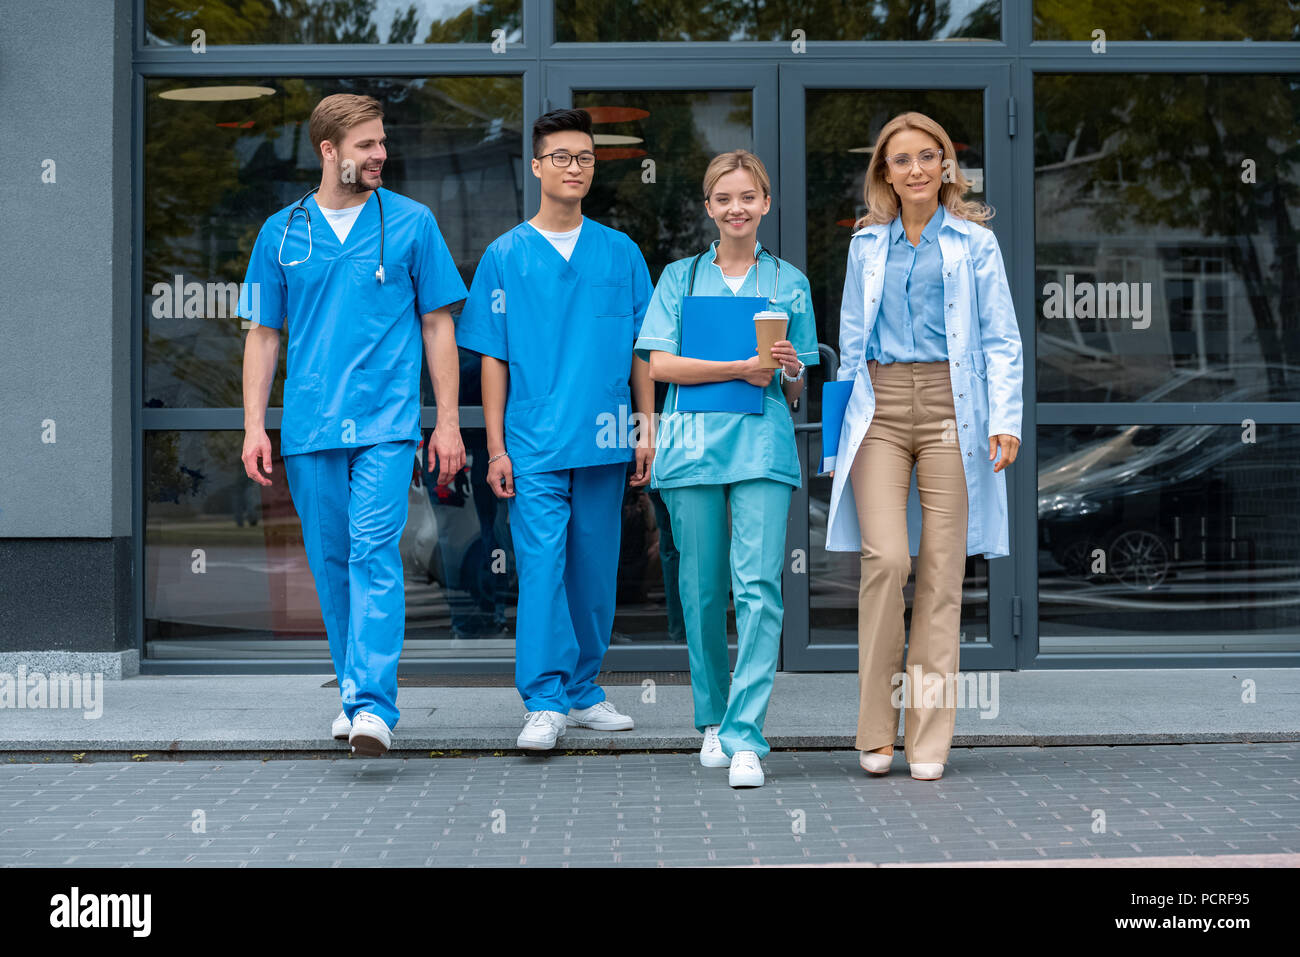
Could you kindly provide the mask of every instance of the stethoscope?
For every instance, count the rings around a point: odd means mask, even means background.
[[[321,187],[317,186],[303,195],[291,211],[290,217],[286,224],[277,256],[279,264],[285,267],[303,264],[310,259],[312,252],[312,239],[310,214],[304,204],[307,199]],[[309,246],[306,258],[286,263],[282,257],[284,241],[298,211],[302,211],[306,219]],[[380,284],[384,283],[385,276],[383,264],[385,232],[384,216],[380,194],[377,188],[374,193],[378,206],[380,225],[380,263],[375,275]]]
[[[758,243],[758,253],[756,257],[756,267],[764,253],[773,261],[776,267],[772,296],[767,299],[770,306],[775,306],[777,296],[779,289],[779,280],[780,260]],[[705,253],[701,252],[694,259],[690,270],[687,295],[693,295],[693,289],[696,272],[699,262]],[[714,240],[711,244],[710,249],[716,260],[716,250],[721,240]]]

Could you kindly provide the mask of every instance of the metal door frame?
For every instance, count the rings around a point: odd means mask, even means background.
[[[806,91],[823,89],[848,90],[952,89],[983,91],[985,198],[999,213],[991,223],[1003,250],[1011,251],[1015,192],[1009,175],[991,176],[991,170],[1011,170],[1011,144],[1015,129],[1015,111],[1011,96],[1012,58],[992,59],[986,56],[927,65],[923,72],[906,59],[881,57],[866,63],[789,63],[780,65],[781,167],[781,194],[787,197],[781,222],[782,257],[803,269],[807,266],[805,186]],[[1016,566],[1026,559],[1014,549],[1012,556],[989,561],[988,596],[989,642],[962,645],[960,666],[963,671],[1009,669],[1015,666],[1020,617],[1013,612],[1020,601],[1015,594]],[[810,644],[808,623],[810,615],[807,580],[804,575],[802,613],[791,619],[789,600],[783,646],[783,668],[788,671],[851,671],[857,668],[857,643]],[[1011,541],[1016,540],[1023,469],[1010,468],[1007,475]],[[808,524],[809,493],[806,480],[792,509],[801,515],[800,535],[792,547],[809,550]],[[806,465],[812,449],[821,447],[813,428],[801,429],[800,454]],[[1019,309],[1022,338],[1034,335],[1033,323],[1023,328],[1029,313]],[[1032,474],[1028,486],[1030,495],[1037,487]],[[806,466],[805,477],[813,473]]]

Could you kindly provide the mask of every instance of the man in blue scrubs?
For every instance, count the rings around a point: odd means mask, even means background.
[[[246,338],[243,380],[245,436],[242,458],[248,476],[261,485],[271,485],[272,449],[265,428],[265,412],[277,363],[281,327],[289,334],[280,449],[319,599],[344,709],[332,726],[333,737],[348,739],[355,754],[374,757],[388,750],[396,720],[397,668],[405,626],[404,575],[397,544],[407,517],[407,498],[419,437],[419,382],[423,342],[433,382],[438,414],[432,445],[440,465],[438,484],[447,484],[466,460],[458,426],[458,361],[451,308],[467,294],[429,207],[382,188],[381,170],[386,157],[381,104],[371,97],[339,93],[321,100],[310,117],[309,135],[323,167],[319,189],[269,218],[260,231],[250,258],[239,314],[255,323]]]
[[[653,290],[641,251],[628,236],[582,216],[581,201],[592,184],[595,158],[590,115],[581,110],[558,110],[541,116],[534,125],[532,172],[540,181],[542,197],[538,214],[492,242],[480,262],[456,331],[461,346],[482,354],[482,393],[489,452],[488,483],[498,497],[508,499],[519,584],[516,630],[516,684],[527,711],[518,747],[546,751],[569,725],[610,731],[632,729],[632,719],[614,709],[595,680],[611,637],[615,607],[624,481],[629,460],[636,463],[630,486],[646,486],[654,453],[653,386],[646,363],[631,352]],[[633,421],[631,390],[640,421]]]

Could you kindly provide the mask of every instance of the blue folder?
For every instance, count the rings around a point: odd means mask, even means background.
[[[835,458],[838,453],[838,445],[842,424],[853,388],[853,380],[828,381],[823,385],[821,414],[822,418],[822,466],[819,474],[824,474],[836,467]]]
[[[716,361],[744,360],[758,354],[754,315],[768,307],[768,300],[761,297],[705,296],[685,296],[682,303],[682,327],[681,356]],[[763,388],[741,380],[678,386],[676,408],[681,411],[755,413],[763,413]]]

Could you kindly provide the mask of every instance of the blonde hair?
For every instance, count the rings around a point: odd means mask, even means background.
[[[333,94],[322,99],[313,110],[309,122],[309,137],[319,160],[323,161],[321,142],[328,140],[338,147],[344,135],[354,126],[372,119],[383,119],[383,108],[379,101],[371,96],[352,94]]]
[[[894,117],[885,124],[876,141],[864,183],[864,200],[868,211],[855,222],[855,230],[871,225],[888,223],[898,216],[900,208],[899,197],[886,177],[886,152],[890,138],[903,130],[916,130],[927,134],[940,144],[943,154],[943,170],[951,172],[951,180],[943,182],[939,191],[939,204],[956,216],[984,226],[994,214],[994,209],[983,202],[962,199],[973,184],[963,173],[955,160],[956,151],[950,138],[941,125],[926,115],[916,112],[905,112]]]
[[[761,160],[752,152],[742,149],[736,149],[715,156],[706,169],[703,183],[704,197],[707,201],[719,179],[731,172],[742,169],[748,172],[766,197],[771,195],[771,188],[770,178]]]

